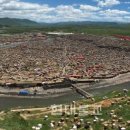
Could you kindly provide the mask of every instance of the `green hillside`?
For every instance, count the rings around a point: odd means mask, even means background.
[[[27,19],[23,19],[9,18],[0,18],[0,25],[1,27],[4,26],[8,27],[13,26],[35,26],[39,24],[35,22]]]
[[[13,34],[17,33],[32,32],[39,32],[39,31],[44,33],[45,32],[57,31],[57,32],[61,31],[65,32],[82,33],[88,34],[101,35],[112,35],[117,34],[126,35],[130,35],[130,23],[125,23],[107,22],[93,22],[89,21],[79,22],[69,22],[51,23],[38,23],[27,19],[23,19],[5,18],[0,18],[0,33],[5,34]]]

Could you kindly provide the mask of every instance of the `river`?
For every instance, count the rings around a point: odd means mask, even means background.
[[[20,107],[30,107],[32,106],[37,107],[48,106],[53,104],[68,103],[74,100],[78,100],[82,98],[84,98],[75,92],[69,92],[68,94],[58,97],[43,98],[37,99],[39,98],[23,98],[7,97],[0,97],[0,109],[6,109]],[[113,85],[108,87],[100,88],[95,88],[99,85],[92,85],[94,86],[93,89],[89,89],[87,88],[86,90],[91,93],[95,95],[103,94],[107,93],[111,91],[118,90],[126,89],[130,90],[130,82],[126,82],[128,83],[125,83],[117,85]]]

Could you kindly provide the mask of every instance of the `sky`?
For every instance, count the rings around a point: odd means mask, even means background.
[[[28,19],[38,22],[43,22],[52,23],[59,22],[78,21],[98,21],[117,22],[130,22],[130,0],[0,0],[0,18],[9,17],[9,18],[13,18]]]

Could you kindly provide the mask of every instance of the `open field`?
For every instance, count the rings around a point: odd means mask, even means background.
[[[130,35],[130,24],[123,24],[107,23],[95,23],[87,24],[89,23],[84,24],[80,23],[82,24],[77,23],[73,24],[69,24],[65,23],[63,24],[50,24],[46,25],[32,26],[28,27],[30,26],[21,26],[23,27],[16,26],[12,26],[11,28],[11,26],[3,28],[1,26],[1,33],[6,34],[13,34],[27,32],[39,32],[39,31],[44,33],[46,32],[50,32],[54,31],[58,32],[62,31],[65,32],[82,33],[88,34],[101,35],[111,35],[115,34]]]

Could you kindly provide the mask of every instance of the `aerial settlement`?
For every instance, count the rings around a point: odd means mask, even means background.
[[[130,70],[130,46],[127,41],[121,39],[113,36],[99,36],[78,34],[74,35],[50,35],[39,33],[29,33],[25,34],[21,34],[9,35],[0,36],[0,83],[7,83],[30,82],[55,82],[64,77],[70,78],[83,79],[97,79],[108,78],[113,77],[119,74],[129,72]]]

